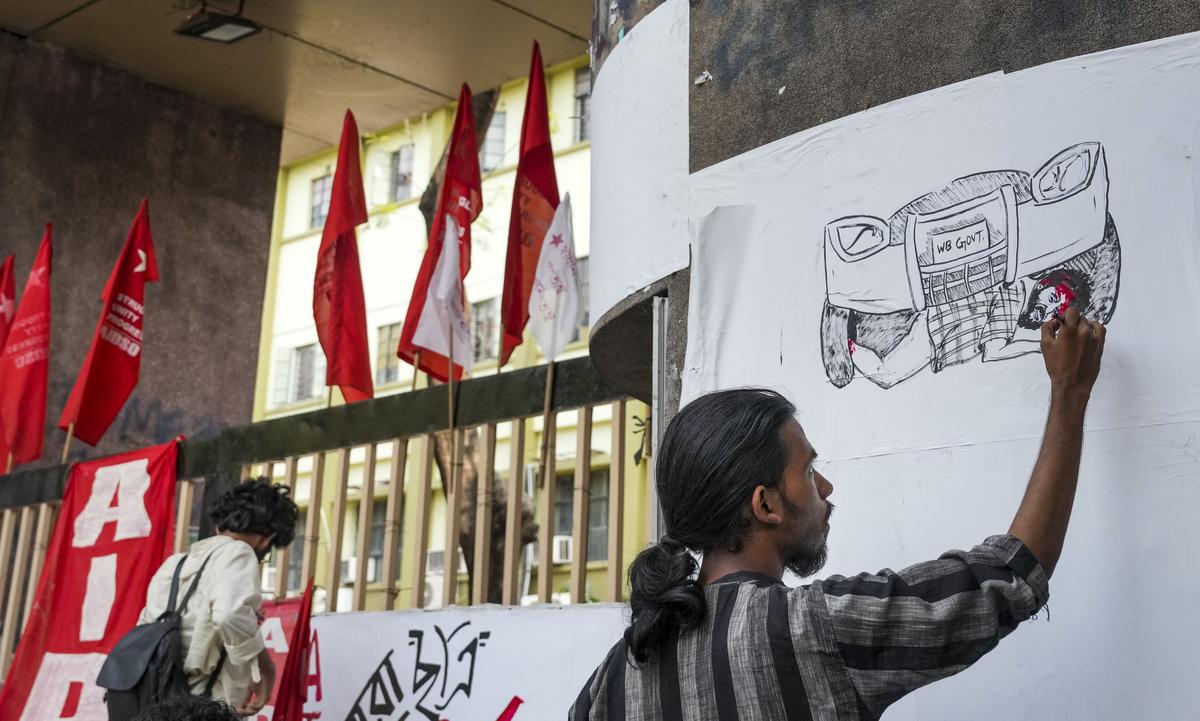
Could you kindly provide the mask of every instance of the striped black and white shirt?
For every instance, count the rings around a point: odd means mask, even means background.
[[[705,588],[708,613],[699,627],[675,636],[645,663],[631,666],[621,640],[585,685],[569,713],[569,721],[774,721],[876,719],[894,702],[915,689],[966,669],[1048,601],[1048,579],[1031,552],[1013,536],[992,536],[970,551],[951,551],[934,561],[917,564],[897,572],[889,570],[852,577],[835,576],[798,588],[790,588],[762,574],[743,572],[721,578]]]

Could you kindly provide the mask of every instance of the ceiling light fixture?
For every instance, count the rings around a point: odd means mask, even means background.
[[[201,3],[199,12],[191,16],[175,29],[175,34],[224,43],[232,43],[260,32],[263,28],[252,21],[241,17],[245,0],[240,0],[237,15],[230,15],[208,11],[205,2]]]

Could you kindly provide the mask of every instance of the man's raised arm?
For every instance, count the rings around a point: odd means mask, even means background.
[[[1106,331],[1104,325],[1084,319],[1074,308],[1069,308],[1061,319],[1053,319],[1042,326],[1041,349],[1051,384],[1051,398],[1047,424],[1038,458],[1021,505],[1008,532],[1022,541],[1036,557],[1047,575],[1052,574],[1061,553],[1076,491],[1082,445],[1085,410],[1100,368]]]

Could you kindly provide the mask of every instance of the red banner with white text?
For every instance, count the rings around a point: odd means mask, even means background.
[[[104,690],[94,682],[109,649],[136,624],[151,577],[172,550],[177,446],[175,442],[73,466],[33,604],[11,668],[0,692],[0,720],[26,721],[107,721],[107,712],[103,700]]]
[[[295,631],[303,603],[303,598],[297,597],[276,601],[266,601],[262,604],[263,620],[261,631],[265,646],[274,662],[278,676],[270,701],[251,721],[272,721],[283,680],[283,674],[292,645],[298,641]],[[319,640],[310,626],[309,662],[301,683],[308,698],[318,702],[322,700],[320,672]],[[321,718],[321,712],[303,714],[304,721],[314,721]]]

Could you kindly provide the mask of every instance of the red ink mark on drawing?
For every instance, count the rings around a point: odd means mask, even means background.
[[[848,350],[850,355],[854,354],[856,349],[854,341],[852,339],[848,339]]]
[[[512,721],[518,708],[524,700],[517,696],[513,696],[506,708],[497,719],[497,721]]]

